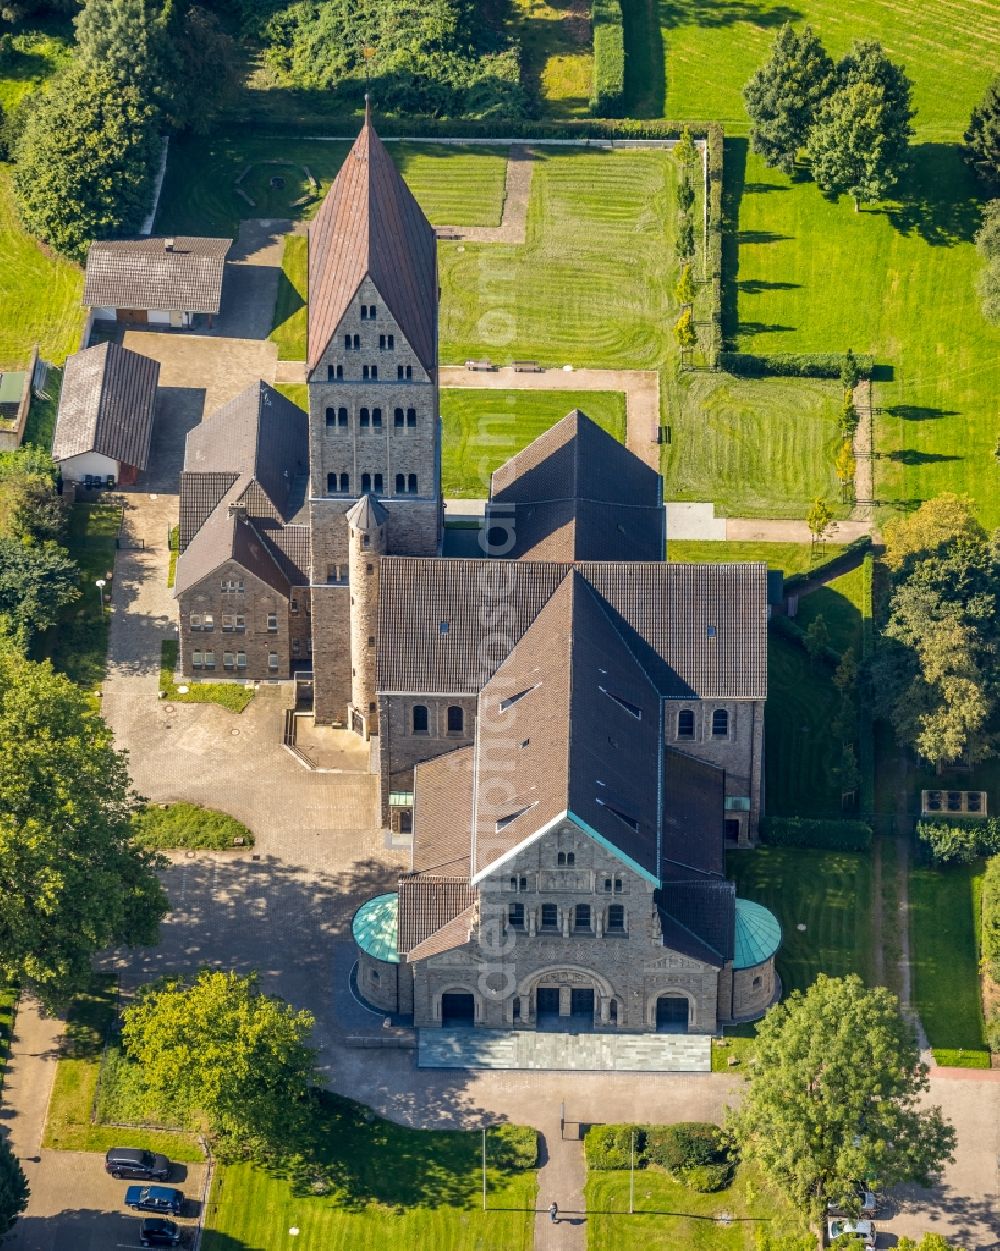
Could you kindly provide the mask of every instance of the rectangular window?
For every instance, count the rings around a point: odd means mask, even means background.
[[[207,649],[204,653],[204,668],[215,668],[215,652]]]
[[[201,629],[202,625],[202,615],[193,613],[189,615],[189,625],[190,629],[195,630]]]
[[[203,618],[202,628],[207,631],[213,630],[214,626],[214,614],[206,613]]]
[[[749,812],[751,805],[750,797],[734,796],[726,796],[724,803],[724,807],[726,811],[742,811]]]
[[[524,904],[519,903],[512,903],[508,905],[508,923],[509,927],[514,929],[523,930],[525,925],[525,913]]]
[[[296,615],[299,611],[299,604],[297,599],[293,598],[290,601],[290,612]]]
[[[270,652],[268,655],[268,669],[271,671],[276,671],[278,667],[278,653],[274,652]]]
[[[591,909],[589,904],[577,904],[574,909],[573,927],[575,932],[589,932],[591,929]]]
[[[247,665],[247,658],[245,652],[240,651],[236,653],[236,663],[238,669],[245,669]]]
[[[337,564],[328,566],[327,573],[327,583],[335,585],[344,585],[348,583],[348,564]]]
[[[607,916],[607,933],[624,933],[625,927],[625,915],[624,906],[619,904],[613,904],[609,906]]]
[[[235,627],[235,614],[222,613],[222,628],[223,632],[231,632]]]
[[[276,613],[267,613],[267,630],[273,632],[278,630],[278,617]]]
[[[541,906],[541,917],[540,928],[544,931],[554,931],[558,929],[558,910],[555,904],[548,903]]]
[[[235,614],[235,629],[242,632],[245,628],[245,615],[241,614]]]
[[[198,668],[202,667],[203,661],[203,653],[199,650],[194,650],[192,654],[192,664],[194,668]]]
[[[225,669],[233,669],[235,661],[234,653],[229,651],[224,651],[223,656],[223,664]]]

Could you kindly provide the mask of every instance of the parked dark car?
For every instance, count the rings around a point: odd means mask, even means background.
[[[139,1239],[142,1247],[155,1247],[159,1246],[174,1247],[179,1246],[182,1240],[181,1227],[174,1221],[160,1217],[150,1217],[142,1220],[140,1227]]]
[[[162,1214],[178,1215],[183,1205],[184,1197],[181,1191],[175,1188],[158,1186],[137,1186],[128,1187],[125,1196],[125,1204],[132,1209]]]
[[[127,1178],[141,1180],[164,1180],[169,1177],[171,1169],[170,1161],[163,1155],[140,1149],[124,1148],[113,1148],[106,1153],[106,1171],[116,1178]]]

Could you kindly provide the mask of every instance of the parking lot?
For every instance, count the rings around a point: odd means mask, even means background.
[[[4,1251],[108,1251],[112,1248],[138,1249],[141,1215],[124,1208],[124,1196],[130,1182],[114,1179],[105,1172],[103,1154],[43,1150],[39,1162],[25,1161],[24,1166],[32,1193],[29,1213],[21,1219],[4,1243]],[[176,1164],[169,1181],[162,1183],[183,1190],[186,1206],[177,1220],[185,1229],[185,1246],[190,1246],[198,1227],[206,1165]]]

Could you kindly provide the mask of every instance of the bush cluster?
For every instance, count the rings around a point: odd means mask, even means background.
[[[585,1155],[588,1168],[597,1170],[610,1171],[629,1169],[632,1157],[632,1139],[634,1135],[635,1165],[642,1168],[645,1160],[646,1130],[644,1126],[632,1124],[594,1125],[588,1131],[585,1138]]]
[[[634,1135],[634,1159],[636,1168],[657,1167],[662,1168],[693,1189],[705,1192],[721,1189],[731,1181],[734,1166],[728,1145],[720,1128],[712,1123],[683,1122],[664,1126],[648,1126],[628,1124],[594,1126],[588,1132],[584,1143],[588,1168],[606,1171],[619,1171],[630,1168]]]
[[[227,814],[193,804],[181,802],[162,807],[154,806],[148,807],[133,816],[134,842],[143,847],[157,850],[180,849],[210,849],[219,850],[231,848],[237,838],[243,839],[243,846],[252,846],[254,841],[252,833],[245,825]]]
[[[625,67],[622,10],[620,0],[592,0],[592,16],[594,63],[592,92],[590,107],[593,114],[599,117],[619,117],[624,107],[624,73]]]
[[[993,817],[984,818],[932,820],[918,822],[916,828],[918,836],[927,847],[935,864],[968,864],[981,857],[1000,855],[1000,819]]]
[[[774,376],[825,378],[841,378],[846,355],[835,353],[822,354],[792,353],[754,354],[727,351],[720,354],[720,366],[734,375],[749,377]],[[868,353],[854,356],[861,377],[869,377],[874,367],[874,357]]]
[[[872,830],[870,825],[860,820],[790,817],[768,817],[761,822],[762,840],[769,845],[797,847],[839,851],[866,851],[871,848]]]
[[[488,1150],[489,1162],[495,1167],[511,1172],[528,1170],[536,1168],[538,1153],[538,1133],[532,1127],[503,1123],[490,1129],[488,1137]]]

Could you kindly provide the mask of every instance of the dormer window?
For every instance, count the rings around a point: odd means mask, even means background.
[[[627,712],[631,716],[637,720],[641,720],[642,714],[641,708],[620,695],[610,691],[603,687],[599,687],[600,692],[607,696]]]
[[[499,710],[501,713],[506,711],[537,688],[537,684],[520,691],[511,696],[500,699]]]
[[[526,805],[497,819],[496,824],[496,832],[501,832],[507,828],[522,815],[529,810],[532,805]]]

